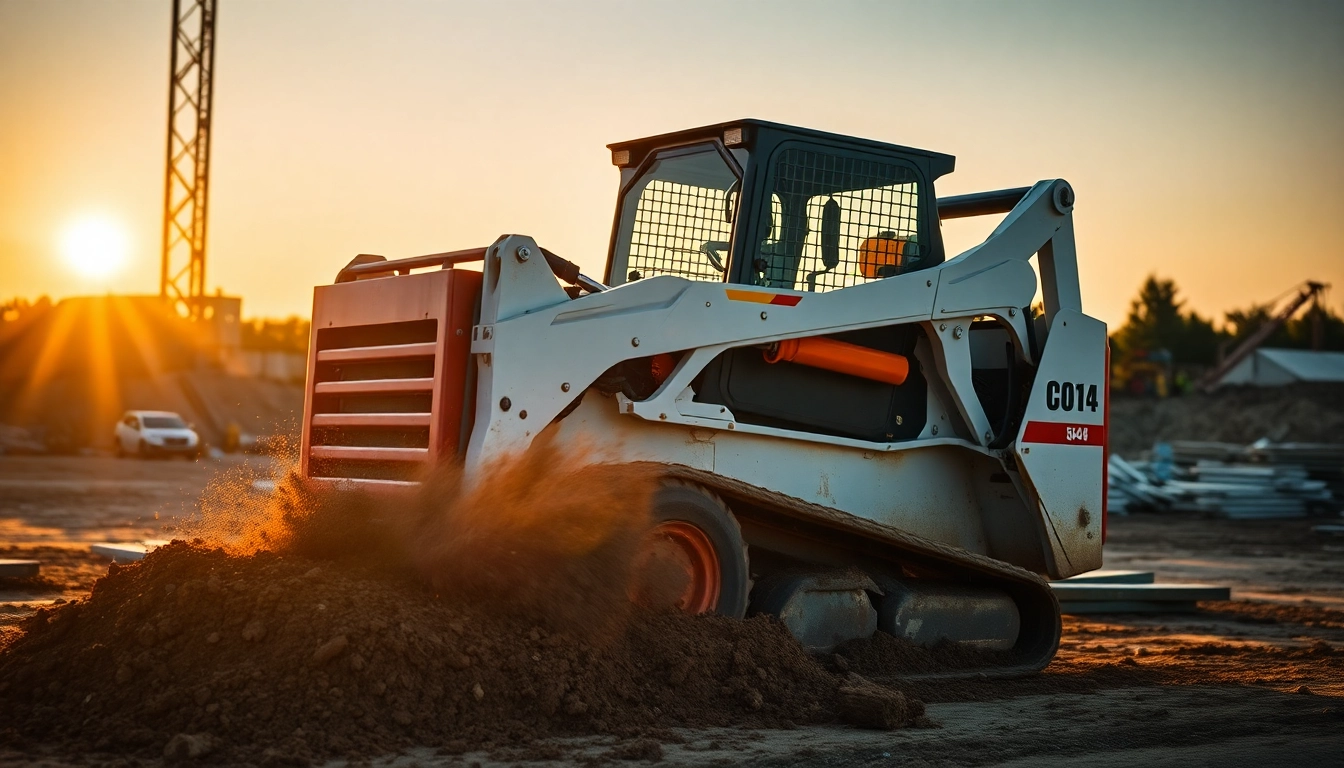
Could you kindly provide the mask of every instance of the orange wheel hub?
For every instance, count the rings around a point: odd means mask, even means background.
[[[670,604],[687,613],[698,614],[711,611],[717,607],[721,586],[720,564],[711,541],[703,530],[691,523],[682,521],[666,521],[657,526],[648,534],[636,564],[639,576],[636,601],[663,608]]]

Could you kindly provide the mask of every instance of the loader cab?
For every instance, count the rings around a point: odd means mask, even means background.
[[[742,120],[609,145],[614,164],[621,169],[621,182],[604,283],[614,286],[658,275],[821,293],[926,268],[944,261],[933,182],[954,168],[954,157],[896,145],[755,120]]]

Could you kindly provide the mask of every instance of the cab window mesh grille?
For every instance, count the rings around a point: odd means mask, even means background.
[[[734,204],[738,196],[738,177],[713,143],[662,149],[654,155],[624,193],[614,254],[612,284],[618,284],[659,275],[670,275],[694,280],[723,281],[728,266]]]
[[[628,280],[659,275],[672,275],[698,280],[723,280],[723,273],[713,264],[713,257],[725,264],[732,225],[724,220],[725,191],[654,179],[641,193],[636,210],[631,238]],[[706,250],[716,251],[712,257]]]
[[[908,166],[790,147],[779,154],[773,169],[772,221],[763,223],[762,231],[767,233],[753,262],[753,282],[763,286],[820,292],[841,288],[918,269],[921,261],[919,222],[919,193],[916,173]]]

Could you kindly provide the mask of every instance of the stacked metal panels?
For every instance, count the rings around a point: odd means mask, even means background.
[[[1195,509],[1231,519],[1259,519],[1281,517],[1302,517],[1307,515],[1314,501],[1323,507],[1331,502],[1332,496],[1324,481],[1308,479],[1306,470],[1301,467],[1288,465],[1267,467],[1224,464],[1205,460],[1191,469],[1194,481],[1172,481],[1169,486],[1191,498]]]
[[[1173,460],[1176,464],[1189,466],[1204,460],[1224,462],[1234,462],[1245,460],[1248,446],[1236,443],[1197,441],[1171,441],[1169,444]]]
[[[1277,444],[1261,441],[1249,446],[1201,442],[1176,442],[1153,452],[1170,459],[1156,462],[1129,462],[1112,455],[1109,467],[1109,510],[1122,514],[1132,510],[1194,512],[1233,519],[1299,518],[1310,514],[1335,513],[1343,493],[1332,493],[1332,480],[1344,480],[1344,446],[1292,444]]]
[[[1148,462],[1129,463],[1113,453],[1109,458],[1108,469],[1108,493],[1107,510],[1113,514],[1127,514],[1131,511],[1169,511],[1173,503],[1171,496],[1160,487],[1161,481],[1147,474]]]
[[[1337,499],[1344,499],[1344,445],[1303,443],[1272,443],[1266,440],[1260,440],[1247,447],[1246,452],[1251,461],[1264,464],[1300,466],[1306,470],[1310,478],[1324,481]]]

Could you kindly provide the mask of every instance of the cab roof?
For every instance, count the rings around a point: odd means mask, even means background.
[[[618,153],[629,152],[625,162],[616,162],[617,165],[638,165],[651,150],[672,145],[719,139],[729,148],[742,147],[751,150],[758,144],[772,144],[791,138],[868,150],[886,154],[896,154],[924,158],[933,179],[952,172],[955,166],[955,156],[896,144],[750,118],[746,118],[609,144],[615,163]]]

